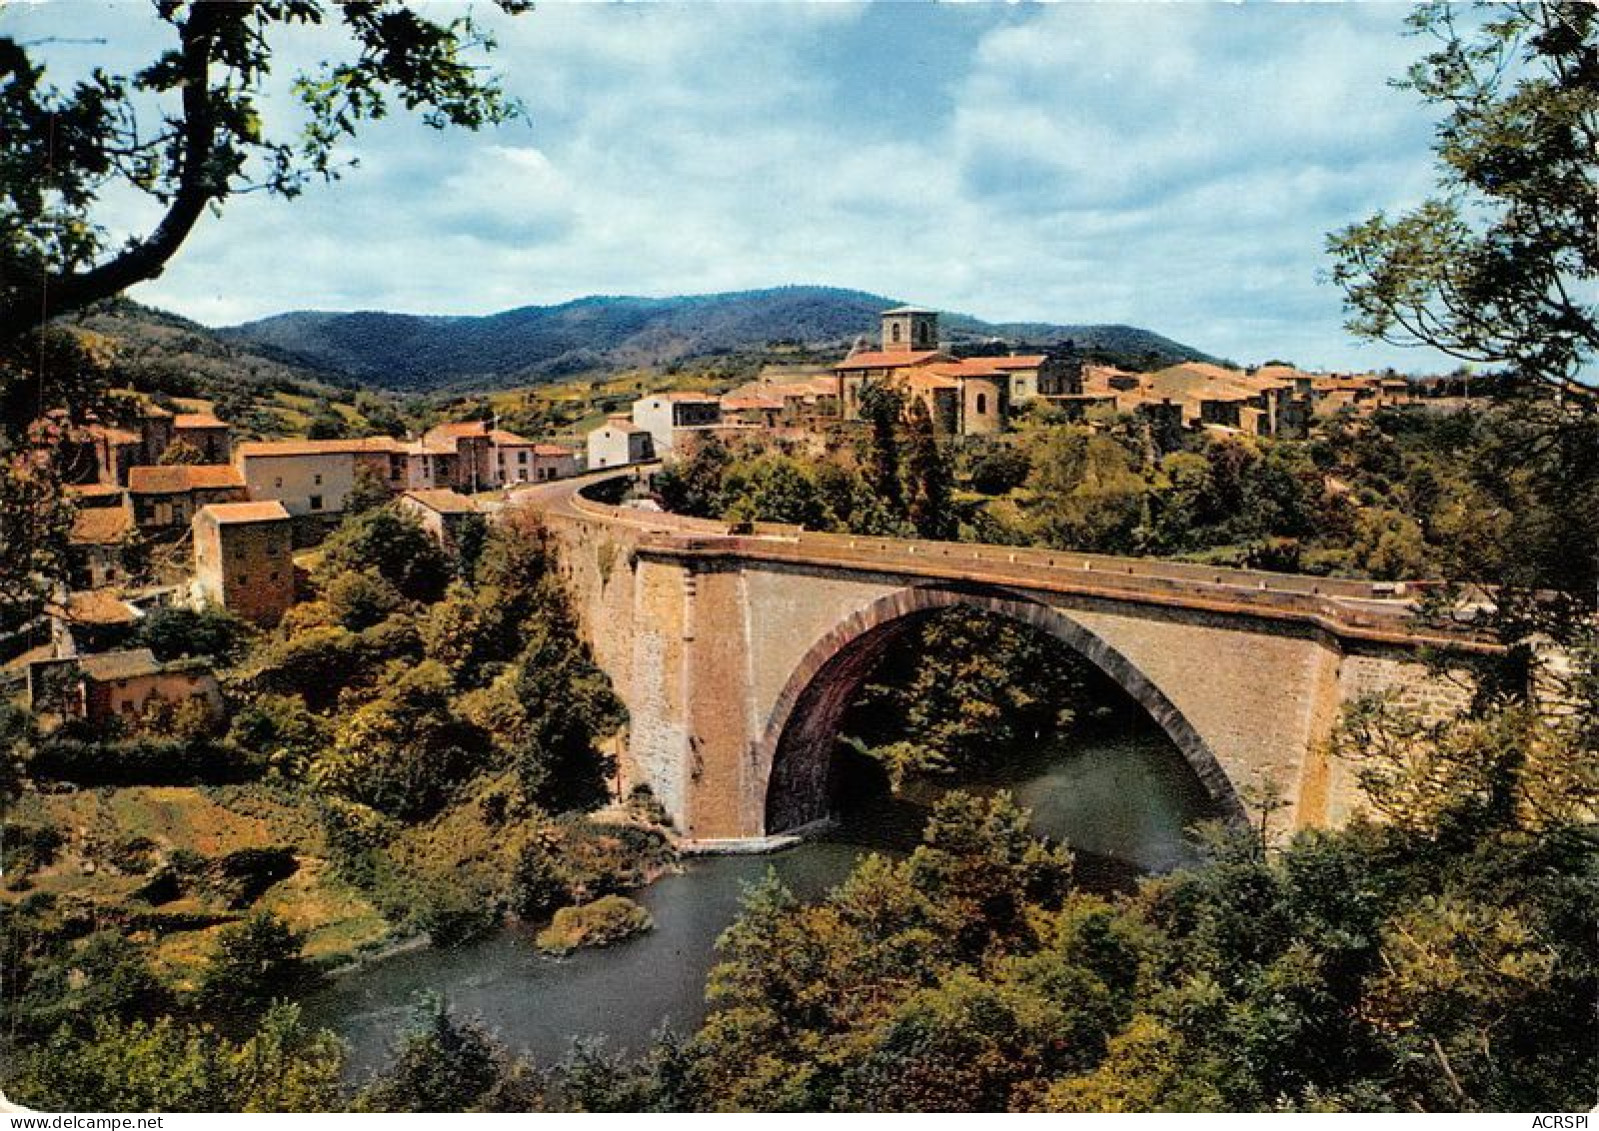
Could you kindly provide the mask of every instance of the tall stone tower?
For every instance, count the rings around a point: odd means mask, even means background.
[[[938,349],[938,313],[934,311],[906,306],[882,312],[882,349],[886,352],[913,352],[934,350]]]

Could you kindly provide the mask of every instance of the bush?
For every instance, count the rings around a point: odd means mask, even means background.
[[[239,783],[256,779],[265,771],[265,761],[228,743],[204,738],[189,742],[140,736],[122,741],[100,742],[71,737],[56,737],[39,745],[29,769],[36,778],[68,781],[81,785],[182,785]]]
[[[612,945],[653,928],[653,919],[644,908],[628,898],[609,894],[591,903],[563,908],[557,911],[551,924],[536,936],[536,945],[544,953],[563,956],[580,947],[603,947]]]
[[[212,863],[209,870],[209,887],[232,908],[239,909],[254,903],[268,888],[294,874],[299,866],[292,848],[287,846],[242,848],[228,853]]]
[[[17,823],[6,825],[3,829],[3,841],[0,845],[0,867],[9,876],[20,876],[51,863],[65,839],[55,827]]]

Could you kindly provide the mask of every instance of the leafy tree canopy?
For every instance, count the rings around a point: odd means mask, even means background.
[[[0,36],[0,132],[8,139],[0,163],[0,340],[15,337],[41,321],[85,306],[160,274],[205,212],[238,193],[257,189],[292,198],[314,180],[336,178],[341,170],[340,147],[366,122],[384,117],[396,102],[434,127],[480,128],[512,118],[520,109],[480,67],[479,56],[495,44],[471,18],[436,21],[425,10],[386,0],[333,5],[319,0],[269,0],[247,3],[159,0],[154,14],[171,29],[172,45],[139,69],[121,75],[99,68],[65,92],[50,85],[36,46]],[[304,113],[304,126],[294,135],[264,119],[265,89],[277,46],[294,27],[337,25],[347,34],[343,51],[293,80],[293,91]],[[165,209],[154,229],[115,247],[102,221],[102,197],[126,188],[147,194]],[[515,13],[531,6],[519,0],[499,0],[499,8]]]
[[[1594,303],[1599,272],[1599,177],[1594,156],[1599,146],[1599,11],[1589,4],[1525,2],[1497,6],[1487,16],[1468,15],[1460,6],[1437,1],[1418,7],[1408,19],[1414,34],[1433,36],[1438,45],[1395,84],[1447,112],[1437,131],[1438,195],[1394,220],[1380,214],[1330,236],[1334,279],[1346,292],[1353,332],[1403,345],[1426,345],[1462,359],[1506,364],[1520,377],[1551,381],[1574,378],[1599,350],[1599,307]]]

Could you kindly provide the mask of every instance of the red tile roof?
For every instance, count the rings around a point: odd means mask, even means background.
[[[246,484],[242,471],[231,465],[220,464],[216,465],[180,465],[130,468],[128,474],[128,491],[135,494],[175,494],[201,489],[245,488]]]
[[[402,498],[413,500],[430,509],[441,514],[475,513],[479,508],[473,500],[448,488],[411,489],[403,493]]]
[[[79,668],[86,677],[96,682],[113,681],[159,673],[163,667],[149,648],[101,653],[81,656],[78,661]]]
[[[121,542],[133,527],[132,516],[126,508],[121,506],[81,508],[75,516],[69,539],[72,544],[83,545],[107,545]]]
[[[69,594],[66,604],[66,618],[74,623],[87,624],[127,624],[136,622],[140,615],[110,589],[80,591]]]
[[[235,458],[283,458],[305,456],[374,453],[380,454],[403,453],[407,450],[405,445],[391,437],[383,436],[355,439],[257,441],[242,443],[236,447]]]
[[[836,371],[873,368],[897,368],[918,366],[934,361],[954,361],[951,357],[936,350],[923,351],[869,351],[853,354],[832,367]]]
[[[209,504],[201,508],[198,514],[208,516],[220,525],[257,523],[271,521],[287,521],[291,517],[280,501],[259,501]]]

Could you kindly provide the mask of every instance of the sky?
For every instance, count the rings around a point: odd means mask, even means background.
[[[808,283],[854,288],[989,320],[1135,324],[1244,364],[1279,358],[1313,369],[1452,369],[1439,355],[1356,340],[1345,331],[1340,290],[1327,281],[1326,233],[1376,213],[1414,206],[1433,188],[1433,112],[1391,84],[1425,49],[1404,31],[1401,3],[1065,3],[1048,5],[787,3],[578,5],[547,0],[515,19],[481,3],[474,12],[500,41],[490,62],[527,110],[525,119],[482,132],[434,131],[403,115],[366,128],[345,153],[359,162],[336,183],[314,185],[295,201],[246,194],[205,219],[161,277],[133,288],[130,296],[216,326],[298,309],[477,314],[595,294],[676,295]],[[86,0],[0,1],[0,32],[31,44],[58,86],[94,67],[137,67],[168,43],[147,2]],[[296,128],[288,77],[341,49],[339,35],[323,29],[282,43],[265,107],[268,127]],[[145,231],[155,213],[128,194],[106,200],[107,227],[116,233]],[[438,2],[427,9],[441,19],[466,9]]]

